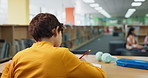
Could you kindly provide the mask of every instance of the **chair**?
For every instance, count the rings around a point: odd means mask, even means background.
[[[109,46],[110,52],[109,53],[113,55],[120,55],[120,53],[115,51],[118,49],[120,49],[122,52],[122,50],[125,51],[124,45],[125,47],[125,41],[110,41]]]

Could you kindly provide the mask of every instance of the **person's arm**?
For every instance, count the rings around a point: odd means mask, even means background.
[[[134,39],[133,36],[129,36],[127,39],[127,44],[133,47],[134,48],[140,49],[144,47],[143,46],[133,43]]]
[[[1,78],[8,78],[9,71],[10,69],[10,64],[12,63],[6,63],[5,68],[3,69]]]
[[[131,46],[135,43],[133,43],[133,38],[134,37],[130,36],[127,38],[127,44]]]
[[[146,36],[144,40],[144,44],[148,44],[148,36]]]
[[[105,72],[100,68],[96,67],[89,63],[84,61],[82,61],[67,49],[65,49],[64,55],[62,59],[66,70],[67,72],[67,76],[71,78],[106,78]]]

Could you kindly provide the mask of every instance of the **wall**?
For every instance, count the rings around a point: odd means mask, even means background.
[[[145,19],[144,18],[146,17],[134,17],[126,19],[126,24],[134,24],[141,25],[145,24]]]
[[[8,6],[8,0],[0,0],[0,24],[7,24],[8,22],[8,9],[7,4]]]
[[[29,4],[30,8],[30,20],[36,15],[41,12],[48,12],[53,14],[56,15],[60,22],[65,23],[66,21],[65,8],[75,8],[74,12],[75,18],[74,17],[75,25],[91,25],[90,24],[91,21],[89,17],[86,18],[85,15],[89,15],[87,16],[92,15],[94,13],[98,13],[97,11],[92,8],[87,4],[85,3],[81,0],[72,0],[74,1],[68,0],[29,0],[30,2],[29,1],[30,5]],[[0,0],[0,24],[8,24],[8,0]],[[89,20],[86,21],[86,19],[87,19]],[[87,21],[87,24],[86,23]]]
[[[147,25],[148,23],[148,18],[143,16],[138,17],[137,15],[137,17],[125,18],[118,17],[114,18],[115,17],[109,18],[100,18],[100,22],[102,19],[104,21],[104,25],[109,26],[121,25],[125,24],[134,25],[132,24],[137,25]]]
[[[37,14],[41,12],[45,12],[54,13],[52,14],[56,15],[60,22],[66,23],[65,22],[67,21],[65,20],[66,18],[65,8],[72,8],[76,9],[74,11],[74,17],[75,25],[85,25],[85,14],[89,14],[97,12],[96,11],[81,0],[72,0],[74,1],[68,0],[30,0],[30,19],[32,19],[32,17],[33,17]]]
[[[145,17],[145,25],[148,25],[148,17]]]
[[[30,0],[30,19],[31,19],[37,14],[41,12],[45,13],[46,12],[51,13],[55,15],[56,15],[56,16],[59,20],[59,21],[64,23],[66,18],[65,15],[65,7],[64,9],[65,5],[64,6],[65,1],[64,3],[65,0]]]
[[[92,8],[87,4],[85,3],[81,0],[75,0],[75,7],[74,5],[75,9],[75,25],[91,25],[92,20],[91,20],[90,16],[91,18],[92,14],[98,12]]]
[[[8,24],[15,24],[24,25],[28,25],[30,20],[29,19],[29,13],[30,15],[29,10],[29,0],[8,0]]]

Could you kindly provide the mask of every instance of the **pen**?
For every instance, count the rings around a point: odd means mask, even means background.
[[[80,59],[91,51],[92,50],[89,50],[83,54],[79,59]]]

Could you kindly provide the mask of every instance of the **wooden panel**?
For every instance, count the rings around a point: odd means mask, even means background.
[[[21,27],[18,26],[14,27],[14,32],[13,33],[14,39],[26,39],[28,36],[28,27],[23,26]]]
[[[143,27],[145,26],[141,27],[140,28],[140,35],[147,35],[148,30],[148,26]]]
[[[27,33],[27,38],[29,39],[33,39],[33,38],[30,34],[28,30]]]
[[[148,33],[148,26],[140,26],[140,35],[142,36],[138,36],[138,42],[139,44],[143,44],[145,37]]]
[[[139,44],[143,44],[144,42],[145,36],[138,36],[138,42]]]
[[[1,39],[3,39],[11,43],[12,45],[13,39],[13,33],[12,35],[13,30],[12,26],[5,26],[7,27],[3,26],[5,27],[1,27]]]

